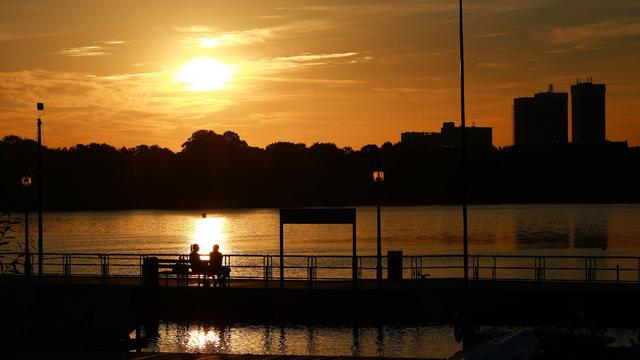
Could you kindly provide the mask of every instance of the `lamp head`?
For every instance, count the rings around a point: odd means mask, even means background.
[[[373,178],[374,182],[380,183],[384,181],[384,172],[380,170],[378,170],[373,172]]]
[[[32,184],[32,178],[29,176],[25,176],[21,178],[21,185],[26,188],[31,186]]]

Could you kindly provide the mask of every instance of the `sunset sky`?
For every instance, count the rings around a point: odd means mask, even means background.
[[[220,1],[89,1],[85,0],[33,1],[3,0],[0,4],[0,136],[12,134],[33,138],[35,134],[35,102],[46,102],[45,145],[70,146],[79,143],[104,142],[119,146],[156,144],[176,150],[196,130],[235,131],[251,145],[263,147],[275,141],[326,142],[357,148],[369,143],[398,142],[402,131],[438,131],[443,121],[459,121],[457,15],[457,0],[364,0],[306,1],[300,0]],[[493,127],[495,146],[512,144],[512,98],[546,90],[551,82],[557,91],[567,92],[577,76],[593,76],[594,82],[607,83],[607,137],[611,140],[628,140],[631,146],[640,144],[640,0],[466,0],[467,123]]]

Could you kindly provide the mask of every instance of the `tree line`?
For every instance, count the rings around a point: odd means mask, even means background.
[[[221,134],[208,130],[197,130],[185,141],[178,152],[155,145],[141,145],[129,148],[96,143],[60,148],[45,147],[43,154],[43,202],[45,210],[187,209],[237,208],[244,207],[348,206],[376,204],[376,185],[371,174],[378,166],[386,173],[381,193],[383,205],[460,204],[463,188],[461,168],[462,153],[460,148],[412,147],[402,143],[365,146],[358,150],[329,143],[316,143],[310,146],[301,143],[277,142],[262,148],[251,146],[231,130]],[[638,202],[640,198],[640,148],[617,144],[588,147],[569,144],[541,149],[474,147],[467,150],[467,192],[470,203]],[[7,135],[0,142],[1,175],[0,205],[4,209],[21,210],[27,200],[33,207],[34,191],[21,188],[19,178],[28,173],[35,173],[37,146],[33,140]]]

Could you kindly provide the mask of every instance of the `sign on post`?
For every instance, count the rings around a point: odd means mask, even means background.
[[[298,208],[294,209],[280,209],[280,277],[281,287],[284,287],[284,224],[352,224],[352,280],[355,288],[357,277],[357,265],[356,242],[356,208]]]

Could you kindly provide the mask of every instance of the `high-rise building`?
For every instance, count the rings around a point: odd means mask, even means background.
[[[590,79],[585,82],[578,80],[576,84],[571,86],[572,104],[572,139],[573,143],[582,144],[601,144],[606,141],[605,112],[605,100],[606,84],[593,84]]]
[[[536,115],[534,97],[521,97],[514,99],[513,112],[513,137],[514,145],[521,146],[529,145],[534,143],[535,133],[535,121]]]
[[[514,144],[518,146],[539,146],[559,144],[566,144],[568,141],[568,94],[554,92],[551,84],[548,91],[535,94],[533,97],[514,98],[513,113]]]

